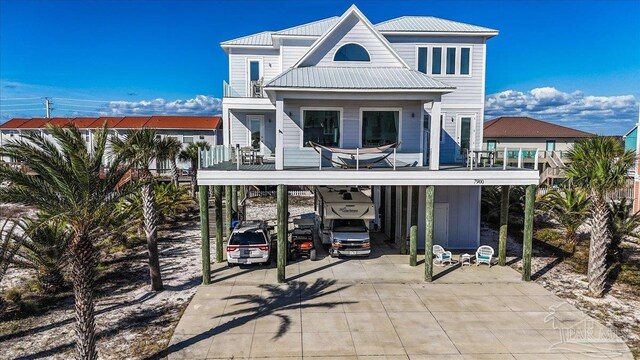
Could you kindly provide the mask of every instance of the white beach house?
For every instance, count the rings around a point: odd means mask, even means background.
[[[407,236],[409,227],[417,224],[420,248],[432,242],[453,249],[476,249],[480,240],[480,195],[482,185],[532,185],[538,185],[538,171],[497,165],[500,159],[491,159],[490,166],[481,166],[487,41],[498,34],[498,30],[427,16],[402,16],[373,25],[356,6],[352,6],[344,14],[278,31],[265,31],[220,43],[229,58],[229,81],[224,83],[223,116],[224,145],[204,154],[197,181],[201,186],[258,185],[370,185],[377,213],[375,224],[392,239],[399,241]]]

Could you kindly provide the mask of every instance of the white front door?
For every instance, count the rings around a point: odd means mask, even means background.
[[[448,203],[434,203],[434,244],[441,245],[446,249],[448,246],[448,236],[449,214],[449,207]]]
[[[247,141],[249,146],[256,150],[262,155],[264,154],[264,115],[247,115],[247,123],[248,135]]]
[[[462,114],[457,116],[456,137],[456,141],[460,150],[456,152],[456,161],[463,161],[466,157],[469,150],[475,150],[475,115],[471,114],[467,115]]]

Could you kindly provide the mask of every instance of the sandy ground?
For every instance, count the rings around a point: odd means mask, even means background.
[[[149,278],[146,262],[146,253],[143,246],[137,251],[116,254],[102,261],[102,266],[109,268],[109,272],[100,274],[96,311],[99,357],[103,359],[136,359],[151,356],[165,349],[173,329],[200,281],[200,234],[199,223],[195,218],[172,230],[160,232],[160,256],[165,290],[161,292],[150,292],[148,285]],[[74,355],[74,321],[73,298],[69,295],[59,300],[55,309],[39,316],[3,322],[0,326],[0,341],[2,348],[0,355],[1,359],[35,358],[68,359]],[[26,277],[25,271],[11,271],[2,282],[3,286],[23,281]]]

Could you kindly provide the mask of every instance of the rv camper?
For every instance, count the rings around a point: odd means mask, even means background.
[[[344,255],[351,256],[369,256],[371,249],[369,233],[369,221],[374,219],[375,215],[374,205],[370,198],[361,192],[357,187],[331,186],[318,186],[316,190],[316,208],[319,224],[319,237],[324,245],[329,246],[329,253],[333,258]]]

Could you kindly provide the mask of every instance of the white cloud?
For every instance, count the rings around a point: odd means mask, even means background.
[[[221,112],[221,99],[204,95],[198,95],[192,99],[182,100],[181,99],[170,101],[160,98],[154,100],[132,101],[110,101],[100,109],[100,113],[105,116],[140,115],[178,114],[181,115],[219,115]]]
[[[486,96],[485,113],[487,119],[502,116],[528,116],[542,120],[560,123],[588,131],[611,134],[622,134],[638,121],[638,108],[639,102],[633,95],[611,96],[596,96],[586,95],[580,91],[576,91],[569,93],[558,90],[553,87],[541,87],[525,92],[509,90]]]

